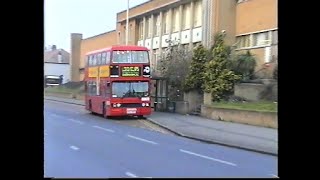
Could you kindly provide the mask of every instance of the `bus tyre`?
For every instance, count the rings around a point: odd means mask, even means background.
[[[105,119],[106,117],[106,109],[105,102],[103,102],[102,107],[102,114]]]
[[[90,99],[89,102],[89,110],[92,111],[92,104]]]
[[[92,103],[90,99],[89,102],[89,110],[91,114],[95,114],[92,110]]]
[[[143,115],[138,115],[138,116],[139,119],[143,119],[144,118]]]

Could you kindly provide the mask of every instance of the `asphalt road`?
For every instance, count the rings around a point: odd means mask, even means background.
[[[81,106],[49,101],[45,101],[44,134],[44,165],[45,177],[70,178],[137,177],[268,177],[277,177],[277,157],[225,146],[204,143],[174,135],[147,124],[135,127],[123,122],[135,122],[135,120],[108,120],[101,117],[90,114]],[[148,126],[148,128],[140,128],[144,126]]]

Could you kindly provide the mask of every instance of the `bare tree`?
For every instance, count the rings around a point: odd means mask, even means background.
[[[159,66],[160,64],[160,70],[161,76],[162,76],[168,79],[169,91],[169,99],[172,100],[183,100],[183,93],[184,89],[183,88],[184,82],[189,71],[190,64],[192,57],[192,53],[189,49],[182,46],[176,45],[173,44],[175,43],[169,41],[169,45],[167,49],[165,51],[160,57]]]

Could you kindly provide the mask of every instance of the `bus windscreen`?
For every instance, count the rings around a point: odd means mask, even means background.
[[[149,83],[147,82],[113,82],[112,85],[112,97],[124,98],[127,97],[145,97],[149,96],[148,91],[149,87]]]

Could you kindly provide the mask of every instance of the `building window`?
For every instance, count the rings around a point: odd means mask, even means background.
[[[118,32],[118,43],[122,42],[121,41],[121,32]]]
[[[161,27],[160,16],[159,14],[158,14],[154,16],[154,28],[155,26],[154,31],[154,36],[159,36],[160,34]]]
[[[272,30],[272,43],[273,45],[277,45],[278,43],[278,30],[274,30],[273,32]]]
[[[269,63],[271,60],[271,47],[265,47],[265,63]]]
[[[238,42],[237,46],[238,45],[237,47],[239,48],[243,48],[250,47],[250,35],[245,35],[237,37],[237,44]]]
[[[146,18],[146,27],[147,25],[146,30],[146,34],[147,38],[151,38],[152,33],[151,28],[152,25],[151,22],[152,24],[151,20],[151,16],[150,16]]]
[[[252,48],[264,46],[269,46],[272,44],[276,44],[277,42],[277,31],[264,31],[264,32],[249,34],[236,37],[238,45],[237,43],[237,47],[239,48]]]
[[[190,28],[190,4],[185,4],[184,6],[183,4],[183,8],[182,21],[182,29],[185,30]]]
[[[143,38],[143,25],[144,27],[143,23],[143,19],[140,19],[139,22],[138,30],[139,32],[139,40],[142,40]]]
[[[170,23],[169,18],[169,11],[165,11],[163,14],[163,34],[168,34],[169,32],[169,21]]]
[[[124,38],[122,40],[122,44],[125,44],[127,37],[128,39],[126,31],[126,26],[122,26],[124,27],[123,30],[124,34],[123,32],[124,36],[123,35]]]
[[[202,3],[201,1],[197,1],[195,2],[194,15],[194,27],[198,27],[202,25]]]
[[[180,16],[179,11],[179,7],[175,8],[173,10],[173,20],[172,27],[172,31],[175,32],[179,31],[180,23],[180,19],[179,14]]]
[[[237,3],[240,3],[248,1],[249,0],[237,0]]]
[[[160,70],[160,67],[159,62],[161,58],[160,55],[160,49],[156,49],[154,55],[154,70]]]
[[[190,48],[189,44],[184,44],[183,46],[182,44],[182,49],[185,54],[189,51],[189,46]]]
[[[132,30],[132,24],[130,24],[129,29],[129,33],[128,31],[129,35],[129,41],[132,42],[133,41]]]
[[[269,35],[269,32],[263,32],[261,33],[257,33],[253,34],[253,46],[262,46],[267,45],[271,43],[271,39]]]

